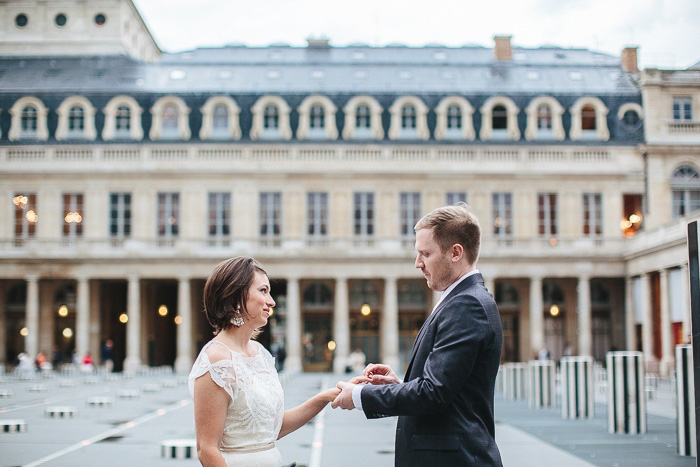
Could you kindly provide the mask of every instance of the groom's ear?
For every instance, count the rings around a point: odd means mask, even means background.
[[[464,253],[464,248],[461,244],[457,243],[454,243],[450,249],[451,257],[451,261],[453,262],[457,262],[461,260],[464,256],[465,252]]]

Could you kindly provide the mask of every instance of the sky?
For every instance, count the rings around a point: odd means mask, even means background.
[[[588,49],[618,56],[625,47],[638,47],[639,68],[686,68],[700,62],[700,0],[382,0],[133,0],[159,46],[166,52],[177,52],[196,48],[240,44],[251,46],[265,46],[275,43],[284,43],[294,46],[305,46],[307,38],[327,38],[332,46],[345,46],[356,43],[378,46],[399,43],[411,46],[438,44],[448,46],[479,45],[492,48],[494,35],[510,35],[513,46],[531,48],[548,45]]]

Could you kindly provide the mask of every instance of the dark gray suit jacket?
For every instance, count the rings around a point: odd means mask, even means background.
[[[463,280],[440,304],[423,325],[416,339],[404,383],[387,385],[367,385],[362,389],[361,396],[363,410],[368,419],[398,415],[395,461],[396,467],[413,466],[502,466],[501,459],[495,440],[494,413],[493,403],[495,380],[500,361],[502,338],[501,320],[493,297],[484,287],[482,276],[477,273]]]

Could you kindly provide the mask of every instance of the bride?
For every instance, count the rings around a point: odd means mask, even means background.
[[[193,397],[197,447],[200,463],[206,467],[282,467],[281,456],[274,441],[303,426],[324,408],[340,391],[336,388],[328,389],[317,394],[296,408],[285,411],[283,407],[283,392],[274,364],[274,359],[262,345],[253,339],[259,334],[259,329],[266,324],[271,310],[275,303],[270,294],[270,285],[268,275],[252,257],[237,257],[224,261],[215,267],[204,288],[204,310],[210,324],[214,327],[215,337],[203,347],[193,366],[188,379],[190,393]]]

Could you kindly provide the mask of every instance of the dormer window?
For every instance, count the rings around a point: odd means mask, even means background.
[[[405,96],[396,100],[389,110],[391,114],[391,125],[389,131],[389,137],[394,140],[399,139],[417,139],[428,140],[430,136],[429,130],[427,126],[427,117],[428,109],[420,98],[413,96]]]
[[[238,117],[241,110],[236,103],[231,97],[224,95],[210,97],[200,109],[202,116],[202,125],[200,129],[199,137],[203,140],[212,139],[222,140],[229,139],[240,139],[241,133]]]
[[[438,140],[446,139],[457,140],[474,140],[475,134],[473,126],[472,117],[474,110],[470,103],[463,96],[449,96],[442,99],[435,109],[437,119],[435,133],[435,138]]]
[[[492,114],[492,128],[494,131],[503,130],[507,130],[507,113],[506,108],[502,105],[498,105],[493,107]]]
[[[641,106],[636,103],[628,102],[619,107],[617,115],[622,124],[623,128],[628,131],[633,131],[639,129],[642,123],[644,112]]]
[[[345,124],[343,130],[343,138],[347,140],[354,139],[382,139],[384,135],[381,119],[382,108],[374,97],[361,95],[354,97],[348,101],[343,110],[345,114]]]
[[[458,106],[454,105],[448,106],[447,117],[447,131],[461,130],[462,126],[462,120],[461,111]]]
[[[41,100],[31,96],[27,96],[17,100],[10,110],[11,120],[10,130],[8,134],[9,141],[26,140],[33,140],[46,141],[48,138],[47,118],[48,111]]]
[[[516,141],[520,139],[520,131],[518,127],[517,116],[520,110],[510,98],[503,96],[495,96],[488,99],[481,108],[482,120],[482,126],[480,132],[480,138],[485,141],[494,139],[499,140],[509,140]]]
[[[289,119],[289,115],[291,110],[285,100],[278,96],[270,95],[265,95],[258,99],[251,109],[253,114],[253,121],[250,133],[251,140],[264,139],[278,139],[287,140],[291,139],[292,135]]]
[[[565,139],[565,133],[562,122],[562,116],[564,109],[556,99],[550,96],[540,96],[532,100],[526,109],[527,119],[527,124],[525,132],[525,136],[528,141],[539,140],[554,140],[561,141]]]
[[[60,105],[56,111],[58,115],[58,123],[56,131],[56,140],[60,141],[65,139],[80,140],[94,140],[96,137],[96,132],[94,118],[95,110],[91,103],[87,98],[80,96],[72,96],[65,99]]]
[[[68,123],[68,132],[69,136],[82,135],[84,128],[84,113],[82,108],[78,106],[74,106],[69,110]]]
[[[114,139],[122,139],[139,140],[143,139],[143,130],[141,122],[142,109],[132,97],[124,95],[113,97],[105,107],[103,111],[105,115],[105,122],[102,134],[102,138],[106,141]]]
[[[335,114],[337,109],[329,97],[318,95],[313,95],[304,99],[297,109],[299,113],[299,124],[296,134],[298,140],[309,139],[326,139],[333,140],[337,139],[338,133],[335,121]]]
[[[189,126],[189,116],[190,110],[181,98],[174,96],[166,96],[159,99],[153,106],[150,111],[153,116],[153,121],[149,135],[152,140],[173,140],[178,139],[185,140],[189,140],[191,136],[191,132]]]
[[[371,128],[370,111],[369,107],[366,105],[361,105],[356,108],[355,130],[368,130]]]
[[[640,118],[638,112],[634,110],[627,110],[623,115],[622,122],[629,126],[635,126],[640,122]]]
[[[572,120],[570,134],[570,139],[573,141],[584,139],[590,140],[593,139],[603,141],[607,141],[610,136],[607,124],[607,118],[608,110],[604,103],[598,97],[585,97],[578,100],[570,109]]]

